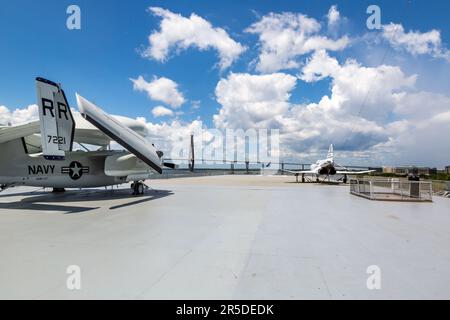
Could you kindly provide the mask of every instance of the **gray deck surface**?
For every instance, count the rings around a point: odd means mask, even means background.
[[[130,197],[130,190],[105,191],[101,189],[84,191],[69,191],[62,195],[56,195],[33,188],[13,188],[0,193],[0,298],[63,299],[97,298],[142,299],[366,299],[398,298],[403,299],[450,299],[450,199],[434,197],[434,203],[404,203],[371,201],[349,194],[349,186],[340,186],[292,183],[294,177],[220,176],[215,177],[183,178],[151,181],[151,185],[160,191],[149,191],[144,197]],[[66,286],[68,265],[80,265],[82,290],[68,290]],[[367,290],[368,265],[378,265],[381,269],[382,290]]]

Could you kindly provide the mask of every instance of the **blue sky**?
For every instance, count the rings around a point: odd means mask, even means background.
[[[174,118],[166,117],[154,118],[151,109],[160,105],[170,108],[167,104],[150,99],[145,93],[135,91],[129,78],[136,78],[141,75],[149,82],[154,77],[165,77],[177,83],[185,101],[179,109],[173,110],[184,112],[176,118],[185,124],[200,118],[207,127],[214,127],[213,117],[223,106],[218,102],[215,91],[219,81],[228,77],[230,73],[262,74],[254,68],[262,47],[257,35],[243,31],[271,12],[280,13],[284,12],[301,13],[315,19],[322,24],[322,34],[326,36],[327,13],[332,5],[336,5],[342,18],[338,34],[329,38],[337,38],[346,35],[355,40],[374,33],[366,29],[366,9],[373,1],[224,1],[104,1],[14,1],[3,2],[0,14],[0,37],[2,44],[0,55],[0,104],[10,109],[23,108],[35,102],[34,77],[41,76],[62,83],[71,105],[75,106],[75,91],[94,101],[111,113],[134,117],[142,116],[152,123],[170,123]],[[218,66],[218,52],[213,49],[201,51],[193,47],[178,52],[171,50],[166,61],[162,62],[142,57],[140,53],[149,46],[148,35],[159,30],[162,18],[147,12],[148,7],[160,7],[188,18],[193,12],[211,23],[213,27],[223,28],[232,39],[248,48],[227,68],[221,71]],[[344,50],[329,51],[329,55],[342,64],[347,59],[351,58],[368,67],[376,67],[382,64],[398,66],[406,76],[417,74],[415,90],[447,95],[450,87],[448,61],[427,55],[413,55],[397,50],[382,42],[368,44],[364,41],[356,41]],[[449,1],[376,1],[382,11],[382,24],[395,23],[401,24],[407,33],[412,30],[424,33],[433,29],[439,30],[443,48],[447,48],[450,41],[450,31],[448,25],[448,14],[450,7]],[[318,103],[323,96],[331,94],[332,78],[327,77],[321,81],[297,81],[288,101],[293,104]],[[66,7],[72,3],[81,7],[81,30],[67,30],[66,25]],[[296,76],[301,75],[301,68],[277,71]],[[312,53],[296,57],[303,66]],[[384,123],[401,119],[400,115],[391,115]],[[200,101],[199,108],[193,110],[192,105],[196,101]]]
[[[269,12],[280,12],[284,11],[301,12],[318,19],[323,18],[331,5],[338,3],[340,12],[351,20],[350,30],[360,31],[358,27],[365,28],[365,10],[372,1],[228,1],[222,4],[215,1],[109,1],[16,1],[4,3],[0,15],[0,37],[3,41],[0,68],[1,74],[0,85],[2,89],[1,103],[12,108],[20,108],[35,102],[34,77],[39,75],[61,82],[69,96],[70,104],[75,105],[73,92],[77,91],[96,100],[110,111],[130,116],[144,116],[151,119],[151,108],[161,103],[149,101],[143,93],[132,92],[132,84],[128,79],[141,74],[149,78],[154,75],[167,77],[180,84],[180,89],[189,100],[202,100],[202,108],[194,114],[186,114],[184,119],[190,120],[200,115],[206,124],[219,106],[214,98],[214,89],[221,76],[220,71],[213,68],[217,61],[216,52],[212,50],[201,52],[192,48],[164,63],[143,59],[137,51],[147,43],[147,36],[158,27],[159,19],[150,15],[146,10],[149,6],[160,6],[188,17],[193,11],[208,20],[215,26],[224,27],[237,40],[249,46],[257,46],[257,40],[254,35],[244,34],[243,30],[257,20],[255,13],[263,15]],[[382,9],[382,20],[400,22],[408,29],[428,30],[433,28],[447,30],[450,3],[443,1],[378,1]],[[305,86],[305,92],[300,85],[293,99],[300,101],[317,100],[327,89],[327,84]],[[66,9],[69,4],[79,4],[82,15],[82,29],[69,31],[65,24],[67,18]],[[258,55],[256,50],[247,53],[229,69],[234,72],[248,71],[247,64]],[[443,42],[449,43],[450,33],[442,32]]]

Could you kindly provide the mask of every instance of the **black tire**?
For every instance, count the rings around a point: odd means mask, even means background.
[[[143,195],[144,193],[144,187],[143,183],[138,183],[137,186],[137,194],[139,195]]]
[[[131,187],[133,191],[132,195],[134,196],[138,195],[138,183],[133,183],[132,182]]]

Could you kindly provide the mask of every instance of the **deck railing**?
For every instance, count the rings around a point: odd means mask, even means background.
[[[407,201],[432,201],[432,183],[428,181],[412,181],[395,178],[387,179],[373,179],[361,178],[363,179],[352,178],[350,181],[350,193],[373,200]]]

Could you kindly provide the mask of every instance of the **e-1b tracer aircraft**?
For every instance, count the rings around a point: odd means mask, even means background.
[[[164,166],[174,168],[175,164],[163,162],[163,152],[156,149],[154,145],[145,138],[146,129],[144,124],[132,119],[110,115],[80,95],[76,94],[79,113],[72,113],[63,90],[60,85],[42,78],[36,78],[36,86],[40,120],[19,126],[0,126],[0,189],[17,186],[32,186],[52,188],[56,191],[62,191],[66,188],[84,188],[116,185],[132,181],[133,195],[143,194],[145,185],[143,181],[156,173],[161,174]],[[73,142],[95,146],[95,150],[73,151]],[[109,150],[110,141],[115,141],[126,150]]]

